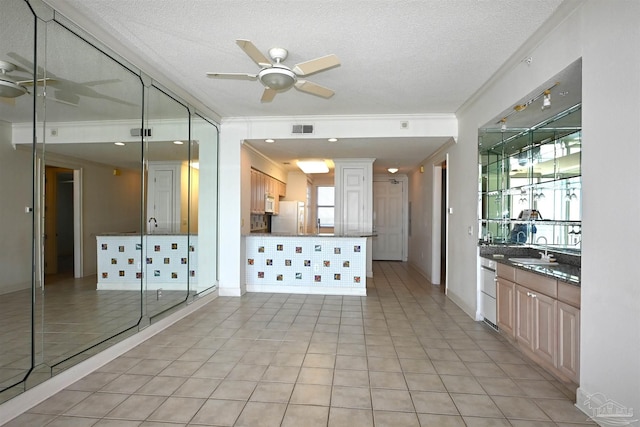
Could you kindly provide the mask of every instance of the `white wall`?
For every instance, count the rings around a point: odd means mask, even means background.
[[[141,175],[139,171],[120,169],[121,174],[117,176],[113,174],[113,167],[49,153],[46,156],[46,164],[50,165],[82,170],[82,213],[83,239],[82,243],[83,261],[83,276],[97,274],[96,236],[108,232],[140,232],[141,218],[140,214],[141,182]]]
[[[583,53],[583,213],[582,302],[581,381],[577,405],[584,404],[590,394],[600,393],[627,408],[635,408],[634,419],[638,419],[640,407],[640,286],[637,279],[640,275],[639,256],[640,229],[633,219],[640,217],[640,192],[637,187],[640,156],[640,1],[617,1],[613,2],[589,1],[582,7]]]
[[[0,294],[26,288],[31,287],[32,245],[32,214],[25,214],[25,206],[32,206],[32,167],[31,152],[26,150],[15,150],[11,144],[12,133],[10,124],[0,121],[0,218],[2,222],[0,226],[0,239],[3,248],[0,252],[0,270],[2,274],[0,278]]]
[[[636,1],[592,1],[570,2],[564,6],[578,6],[569,16],[542,30],[514,56],[510,62],[486,88],[459,111],[459,141],[450,151],[450,198],[454,213],[450,215],[449,258],[452,267],[449,272],[449,295],[471,316],[475,310],[476,301],[477,171],[477,129],[579,58],[583,58],[583,152],[582,162],[583,184],[583,229],[581,337],[581,374],[577,405],[590,413],[584,402],[589,395],[599,393],[627,408],[640,408],[640,286],[636,283],[639,271],[637,243],[640,237],[640,230],[631,219],[640,216],[640,200],[637,188],[637,165],[640,158],[640,87],[640,3]],[[526,57],[534,58],[530,66],[519,60]],[[468,225],[474,225],[474,235],[467,236]]]

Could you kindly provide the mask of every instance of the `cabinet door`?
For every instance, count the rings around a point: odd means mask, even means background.
[[[558,351],[556,367],[565,375],[575,383],[579,383],[579,368],[580,356],[579,352],[580,340],[580,310],[562,302],[557,302],[558,338]]]
[[[531,298],[533,303],[533,350],[535,354],[552,366],[556,366],[557,344],[557,314],[557,301],[551,297],[541,294],[532,292]]]
[[[499,330],[510,337],[514,337],[514,318],[515,314],[514,307],[514,294],[515,284],[502,278],[497,278],[496,294],[497,314],[497,318],[496,322]]]
[[[264,214],[266,187],[266,176],[258,171],[257,176],[258,186],[258,193],[256,197],[257,207],[257,213]]]
[[[532,292],[528,289],[518,285],[515,290],[515,336],[517,341],[531,349],[533,348],[533,303]]]
[[[258,185],[257,180],[257,175],[256,171],[252,169],[251,172],[251,195],[250,210],[252,214],[255,214],[257,210],[256,195],[258,190],[257,185]]]

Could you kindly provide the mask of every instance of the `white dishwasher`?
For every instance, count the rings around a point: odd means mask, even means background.
[[[481,287],[480,310],[485,322],[494,329],[497,330],[496,317],[496,261],[491,260],[481,257]]]

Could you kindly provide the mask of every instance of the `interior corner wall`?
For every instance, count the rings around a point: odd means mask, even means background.
[[[450,151],[450,204],[455,211],[449,218],[450,264],[449,295],[471,308],[476,306],[477,232],[477,166],[477,129],[538,87],[576,60],[582,57],[582,116],[583,124],[582,179],[583,191],[581,301],[580,387],[577,394],[577,406],[588,414],[595,409],[589,397],[598,395],[624,408],[640,408],[640,293],[637,243],[640,239],[640,227],[633,225],[640,214],[640,198],[636,187],[638,162],[640,158],[640,82],[640,3],[634,0],[607,2],[590,0],[578,3],[577,8],[543,36],[537,44],[519,52],[524,57],[533,57],[531,64],[519,63],[506,70],[475,99],[458,112],[459,126],[459,141]],[[466,235],[468,225],[473,225],[473,236]],[[614,227],[626,222],[626,226]]]
[[[640,2],[632,0],[613,2],[588,1],[582,9],[583,83],[583,147],[582,158],[583,212],[581,332],[581,371],[577,405],[588,413],[601,402],[589,400],[592,395],[609,400],[623,408],[636,411],[632,418],[637,420],[640,407],[640,287],[638,280],[640,273],[638,245],[640,234],[635,218],[640,217],[640,193],[637,188],[640,145]]]
[[[0,234],[3,248],[0,252],[0,270],[2,274],[0,281],[0,294],[31,287],[32,250],[32,214],[25,214],[24,209],[28,206],[32,206],[32,185],[33,181],[31,152],[27,150],[15,150],[11,144],[12,134],[11,124],[0,120],[0,201],[0,216],[3,222]]]
[[[245,271],[244,265],[242,261],[244,252],[242,246],[242,207],[244,198],[242,184],[242,144],[247,134],[246,124],[242,122],[230,122],[222,120],[219,147],[219,189],[219,222],[220,226],[219,235],[219,296],[240,296],[246,292]],[[250,172],[247,170],[248,180],[244,184],[250,183]],[[246,211],[248,212],[249,194],[247,197]]]

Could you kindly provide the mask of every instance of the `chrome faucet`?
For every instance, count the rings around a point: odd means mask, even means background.
[[[527,240],[527,234],[523,231],[519,231],[516,235],[516,243],[520,243],[519,235],[522,234],[524,238],[522,242],[522,244],[525,244]]]
[[[548,241],[546,237],[544,236],[540,236],[536,239],[536,243],[537,243],[542,239],[544,239],[545,244],[544,249],[544,258],[548,258],[548,254],[547,249],[548,251],[547,245],[548,247]]]

